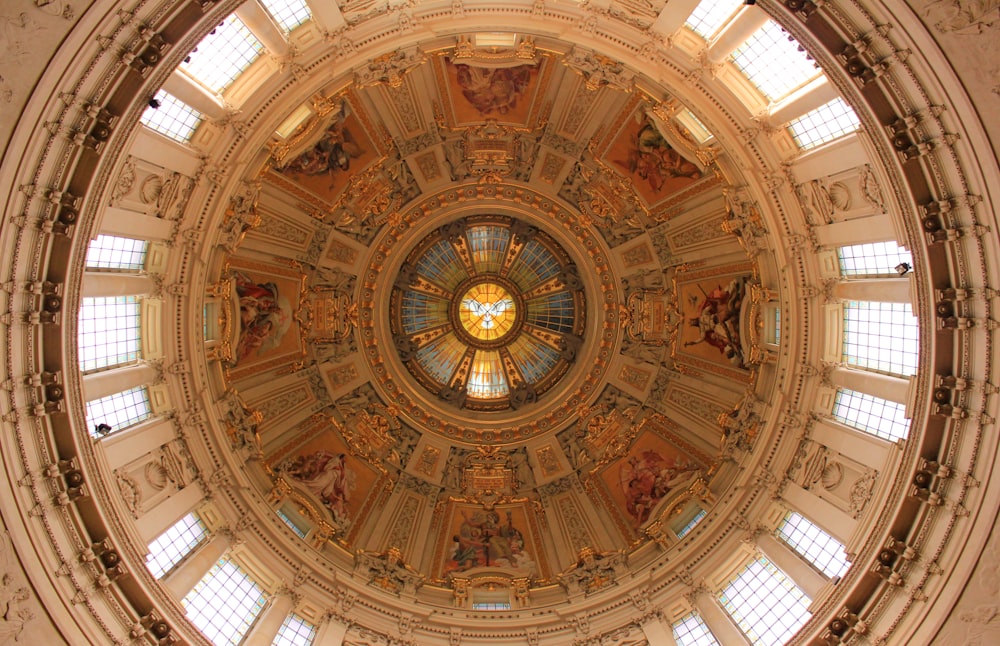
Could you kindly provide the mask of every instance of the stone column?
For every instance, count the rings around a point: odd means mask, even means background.
[[[81,286],[82,296],[87,297],[126,296],[149,294],[155,291],[155,285],[150,276],[143,274],[135,274],[111,272],[87,272]]]
[[[732,620],[720,604],[716,596],[705,593],[696,596],[693,601],[695,607],[704,622],[719,643],[728,646],[749,646],[749,641],[742,631]]]
[[[839,96],[837,89],[822,75],[795,92],[776,103],[771,105],[768,111],[768,121],[772,126],[780,127],[828,103]]]
[[[254,623],[251,629],[242,642],[243,646],[270,646],[277,635],[285,619],[289,614],[294,606],[294,596],[287,590],[282,590],[272,596],[267,605]]]
[[[287,52],[288,46],[284,33],[270,16],[257,1],[243,2],[234,12],[272,55],[281,56]]]
[[[155,377],[155,371],[152,366],[140,363],[104,371],[92,373],[83,376],[82,380],[85,401],[91,401],[136,387],[151,383]]]
[[[892,218],[888,218],[881,214],[816,226],[813,230],[817,243],[822,247],[837,247],[868,243],[899,240]]]
[[[887,400],[906,405],[909,400],[910,378],[897,377],[849,367],[836,367],[830,375],[830,381],[833,385],[846,389],[864,393]]]
[[[136,527],[143,539],[148,543],[154,540],[186,514],[200,505],[204,499],[204,493],[199,485],[192,483],[175,493],[144,513],[136,520]]]
[[[229,549],[231,544],[230,538],[222,534],[217,533],[211,535],[209,539],[184,561],[180,564],[162,580],[164,584],[175,596],[179,600],[184,598]]]
[[[660,646],[677,646],[672,630],[659,614],[654,614],[641,621],[641,628],[644,635],[650,644],[654,644]]]
[[[833,293],[833,297],[845,300],[908,303],[912,303],[911,282],[910,277],[904,276],[896,278],[880,278],[845,280],[836,284]]]
[[[796,553],[792,548],[783,541],[770,534],[762,534],[756,538],[756,543],[765,557],[769,560],[801,589],[810,600],[815,599],[823,586],[827,584],[828,579]]]
[[[701,0],[670,0],[664,8],[660,12],[654,23],[650,27],[650,31],[657,33],[665,37],[670,37],[685,25],[685,23]]]
[[[836,539],[842,544],[847,544],[853,534],[857,521],[848,514],[830,503],[818,497],[794,483],[790,482],[786,485],[782,495],[783,500],[792,508],[802,513]]]
[[[342,646],[344,638],[346,635],[349,626],[338,619],[333,617],[329,617],[319,626],[313,646]]]
[[[177,99],[193,108],[209,119],[217,120],[225,117],[225,109],[219,99],[185,73],[178,70],[169,76],[163,84],[163,89]]]
[[[734,18],[721,30],[709,45],[707,51],[708,60],[712,63],[721,63],[736,49],[745,43],[747,39],[766,23],[770,19],[769,15],[762,10],[754,6],[743,6]]]

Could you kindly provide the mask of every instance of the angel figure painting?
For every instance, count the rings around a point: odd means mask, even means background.
[[[740,317],[746,292],[746,276],[737,276],[725,283],[719,282],[713,284],[706,281],[695,283],[698,293],[685,293],[684,312],[686,324],[682,335],[683,347],[690,350],[700,350],[700,354],[722,359],[731,366],[745,370],[747,367],[741,343],[740,330]]]
[[[533,65],[524,65],[497,68],[472,66],[464,63],[456,63],[449,61],[448,72],[453,87],[452,91],[457,120],[463,123],[478,121],[484,118],[491,118],[510,123],[526,123],[530,106],[530,91],[539,69]]]
[[[444,572],[459,572],[479,567],[501,567],[536,573],[537,565],[528,550],[522,509],[499,509],[487,510],[464,506],[458,509],[453,525],[452,548],[444,564]]]
[[[234,357],[235,365],[251,356],[260,355],[280,345],[292,322],[293,314],[292,306],[286,297],[281,294],[278,285],[274,282],[259,282],[248,274],[241,271],[234,271],[233,276],[236,294],[239,304],[240,332]]]
[[[704,460],[689,451],[683,449],[654,430],[659,425],[648,419],[628,452],[620,460],[607,464],[600,472],[598,482],[603,490],[603,495],[618,513],[628,531],[633,531],[654,517],[657,507],[664,499],[684,491],[689,483],[705,467]]]
[[[326,202],[331,202],[347,185],[351,176],[369,165],[377,156],[376,148],[369,139],[361,122],[355,114],[347,101],[342,100],[339,110],[313,145],[276,169],[279,175],[307,189]]]
[[[345,463],[346,454],[324,450],[319,450],[289,459],[280,466],[280,470],[317,497],[331,513],[337,526],[346,526],[350,524],[349,502],[357,484],[357,473]]]
[[[684,157],[666,141],[648,117],[638,114],[625,127],[609,151],[608,156],[615,166],[631,178],[636,188],[646,201],[651,204],[666,196],[687,186],[703,176],[698,166]]]

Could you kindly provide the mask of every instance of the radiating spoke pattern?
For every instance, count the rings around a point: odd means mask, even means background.
[[[404,266],[413,273],[405,280],[397,280],[392,302],[391,326],[396,346],[406,350],[401,356],[416,380],[438,395],[443,389],[463,391],[462,404],[469,409],[500,410],[507,408],[513,389],[536,396],[549,389],[566,372],[572,356],[563,352],[571,337],[581,338],[584,330],[583,293],[561,282],[562,271],[572,263],[565,250],[546,234],[532,230],[524,239],[516,235],[513,219],[497,216],[473,216],[430,234],[407,258]]]

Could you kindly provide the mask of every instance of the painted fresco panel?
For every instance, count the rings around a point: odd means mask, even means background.
[[[239,330],[228,369],[230,378],[235,379],[300,358],[305,353],[297,318],[304,275],[288,267],[237,258],[232,258],[227,266],[232,285],[232,299],[238,304]]]
[[[729,369],[747,370],[741,318],[747,299],[750,274],[747,270],[740,271],[733,268],[720,268],[719,270],[687,274],[678,272],[676,280],[677,294],[681,309],[682,321],[676,349],[677,354],[681,359],[684,355]]]
[[[630,118],[626,119],[620,131],[604,155],[606,163],[631,180],[636,190],[646,203],[652,205],[672,194],[684,189],[702,178],[702,173],[696,164],[685,157],[662,137],[654,124],[642,112],[638,111]]]
[[[537,90],[540,66],[526,64],[510,67],[479,67],[463,63],[456,63],[448,57],[445,63],[445,74],[456,124],[480,123],[485,119],[494,119],[500,122],[527,125],[533,98]]]
[[[658,434],[643,429],[639,434],[626,455],[608,465],[599,472],[598,479],[615,508],[626,520],[626,524],[634,530],[650,519],[652,511],[663,498],[684,488],[699,469],[706,466],[690,454]]]
[[[282,178],[306,190],[325,203],[332,204],[347,185],[351,177],[368,166],[379,157],[378,149],[371,140],[361,122],[352,111],[345,116],[341,115],[335,118],[313,145],[275,171],[277,183],[282,184]]]
[[[376,489],[375,485],[380,475],[365,462],[351,455],[347,446],[335,431],[325,430],[292,451],[288,455],[272,466],[294,488],[311,500],[331,518],[334,526],[346,529],[359,517],[367,499]]]
[[[544,560],[535,519],[533,514],[525,503],[498,505],[488,511],[481,505],[453,501],[446,509],[442,531],[446,533],[439,537],[438,545],[444,546],[443,554],[439,554],[435,564],[437,577],[442,578],[450,573],[457,574],[480,568],[499,568],[516,571],[533,577],[548,576],[548,568]]]

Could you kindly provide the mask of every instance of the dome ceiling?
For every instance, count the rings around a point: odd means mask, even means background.
[[[722,605],[737,573],[755,563],[789,571],[803,613],[775,641],[877,641],[923,629],[915,601],[949,595],[940,575],[969,511],[983,508],[976,489],[995,444],[983,431],[992,394],[991,250],[975,210],[984,189],[958,119],[934,103],[946,94],[905,61],[921,49],[856,4],[790,2],[699,13],[688,24],[665,3],[373,3],[309,3],[314,14],[281,34],[259,4],[238,9],[264,55],[227,76],[193,49],[238,3],[143,3],[113,28],[94,16],[86,45],[119,76],[80,71],[81,87],[107,99],[107,109],[54,89],[38,142],[38,168],[17,169],[13,269],[3,297],[19,303],[6,370],[18,443],[3,444],[26,520],[12,533],[52,565],[51,596],[94,639],[200,639],[179,601],[199,581],[191,564],[231,555],[260,585],[275,616],[294,612],[351,644],[657,644],[669,639],[671,621],[701,616],[724,643],[741,643],[752,631]],[[870,371],[845,350],[852,301],[880,301],[907,332],[906,366]],[[125,306],[131,363],[91,372],[84,337],[97,328],[61,307],[139,290]],[[144,551],[174,517],[195,510],[209,538],[181,567],[184,577],[151,577],[143,568]],[[810,517],[848,554],[840,574],[820,573],[775,532],[792,511]],[[836,251],[854,239],[899,242],[906,271],[845,279]],[[97,425],[92,405],[126,374],[144,394],[148,424]],[[150,240],[139,270],[105,272],[83,260],[96,233]],[[162,134],[160,85],[204,110],[173,143]],[[895,427],[880,435],[831,413],[845,393],[867,415],[876,399]],[[788,124],[822,108],[843,110],[814,128],[812,144]],[[785,64],[776,78],[756,69],[777,51]],[[768,55],[739,49],[761,29]],[[192,76],[200,64],[214,85]]]
[[[304,529],[351,549],[381,553],[393,547],[426,585],[455,590],[455,577],[497,576],[596,592],[603,584],[573,576],[579,551],[623,555],[682,526],[712,502],[706,485],[725,458],[752,448],[754,424],[731,424],[730,438],[719,425],[756,386],[765,352],[761,333],[768,294],[760,286],[760,265],[727,227],[727,191],[718,160],[727,153],[674,118],[684,109],[661,89],[643,88],[601,56],[521,34],[504,47],[476,48],[470,33],[430,51],[401,51],[378,58],[347,89],[310,96],[306,115],[287,137],[273,136],[227,218],[243,227],[238,241],[226,248],[220,282],[212,285],[227,336],[215,346],[224,368],[224,387],[259,425],[234,429],[236,446],[251,443],[259,453],[269,491],[286,492],[284,511]],[[419,506],[436,505],[428,537],[407,535],[386,492]],[[542,513],[540,491],[554,497],[570,476],[587,493],[562,497],[561,511]],[[566,536],[551,531],[564,523],[576,523]]]

